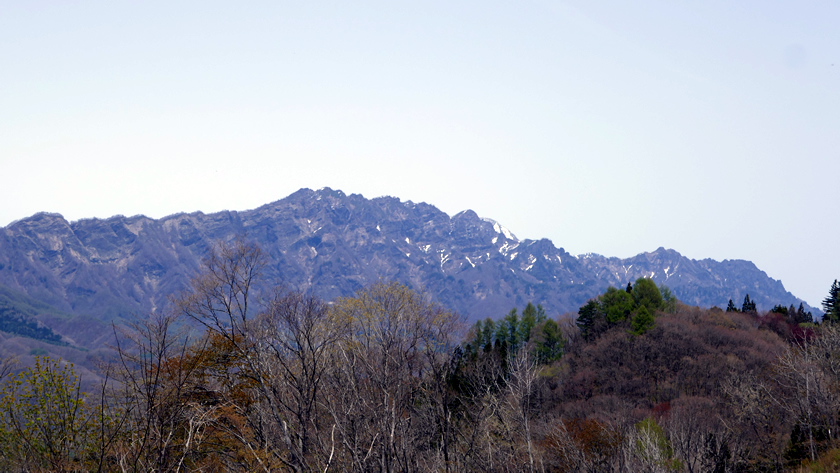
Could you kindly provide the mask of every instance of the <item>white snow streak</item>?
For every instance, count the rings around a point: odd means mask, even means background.
[[[511,240],[518,241],[515,235],[512,234],[508,229],[501,225],[497,222],[491,219],[487,218],[482,218],[483,221],[488,222],[493,224],[494,231],[497,233],[503,234],[507,239]]]
[[[517,240],[516,238],[509,230],[502,226],[499,227],[501,227],[501,231],[505,236],[508,239],[513,240]]]

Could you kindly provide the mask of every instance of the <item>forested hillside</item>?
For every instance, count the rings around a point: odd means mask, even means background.
[[[0,367],[0,468],[9,471],[319,471],[656,472],[827,471],[838,456],[840,411],[840,328],[836,325],[840,288],[835,280],[823,305],[828,315],[824,324],[797,321],[801,312],[778,306],[772,311],[759,311],[746,299],[740,309],[703,309],[682,304],[667,288],[642,277],[621,288],[611,287],[579,308],[577,318],[551,316],[540,304],[525,303],[501,318],[468,323],[454,312],[400,283],[382,281],[330,301],[278,285],[266,272],[270,261],[257,245],[240,240],[213,247],[199,272],[173,300],[172,310],[156,312],[118,330],[114,356],[100,363],[100,388],[81,393],[73,364],[42,357],[23,371],[7,359]]]

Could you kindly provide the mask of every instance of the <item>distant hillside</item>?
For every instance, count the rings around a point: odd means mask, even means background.
[[[642,276],[667,284],[682,301],[701,306],[725,306],[730,297],[739,305],[747,292],[760,309],[803,302],[750,262],[738,260],[692,260],[664,248],[627,259],[609,258],[592,254],[574,257],[548,240],[522,240],[493,220],[481,218],[469,209],[451,217],[431,205],[384,197],[370,199],[326,188],[317,191],[303,189],[279,201],[252,210],[236,212],[177,214],[157,220],[141,216],[67,221],[60,215],[43,213],[15,222],[0,230],[0,283],[64,312],[108,321],[160,309],[167,304],[167,297],[181,289],[198,268],[209,244],[243,235],[259,243],[272,260],[265,275],[298,288],[310,290],[327,299],[345,296],[380,278],[393,279],[424,290],[440,302],[472,318],[495,317],[529,301],[542,304],[551,314],[573,311],[610,285],[621,286]]]
[[[38,320],[37,316],[41,314],[56,314],[55,310],[46,304],[32,299],[23,294],[0,285],[0,331],[53,344],[63,345],[67,344],[60,335]]]

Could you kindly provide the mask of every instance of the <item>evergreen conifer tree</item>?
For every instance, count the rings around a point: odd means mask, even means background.
[[[480,338],[480,340],[485,352],[492,351],[493,347],[493,343],[495,342],[497,333],[497,328],[495,322],[489,317],[485,320]]]
[[[729,299],[728,306],[727,304],[726,312],[739,312],[738,308],[735,306],[732,300],[733,299]]]
[[[749,294],[747,294],[742,305],[741,312],[747,313],[748,312],[756,312],[756,306],[755,302],[750,300]]]
[[[498,326],[498,337],[506,341],[507,349],[515,352],[519,345],[520,340],[519,337],[520,332],[519,327],[519,316],[516,308],[513,308],[504,318]]]
[[[632,312],[635,308],[636,304],[632,295],[611,286],[603,294],[599,296],[600,304],[605,315],[606,322],[610,325],[614,325],[628,320]]]
[[[536,331],[534,340],[535,346],[535,354],[538,362],[542,364],[548,364],[562,357],[565,341],[562,336],[562,332],[559,326],[554,320],[548,319],[539,324]]]
[[[806,312],[804,309],[804,304],[800,303],[799,309],[795,312],[791,312],[791,317],[793,317],[795,323],[799,324],[800,323],[813,323],[813,317],[810,311]]]
[[[631,294],[636,306],[645,306],[652,315],[655,311],[663,309],[664,301],[660,289],[651,279],[645,278],[639,278],[636,281]]]
[[[829,295],[823,301],[822,306],[825,313],[823,320],[834,323],[840,321],[840,285],[836,279],[829,290]]]
[[[662,297],[663,302],[662,306],[662,310],[667,313],[676,313],[678,299],[676,297],[666,285],[662,284],[658,286]]]
[[[593,299],[579,309],[578,316],[576,323],[584,339],[590,340],[595,337],[605,324],[605,316],[597,300]]]
[[[631,320],[631,324],[632,332],[636,335],[642,335],[654,326],[655,321],[654,317],[643,304],[641,305]]]
[[[540,305],[535,306],[529,301],[522,313],[519,321],[518,334],[518,340],[526,344],[530,338],[531,332],[535,326],[546,320],[546,316],[544,308]]]

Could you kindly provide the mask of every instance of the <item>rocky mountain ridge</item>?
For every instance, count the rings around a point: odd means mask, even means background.
[[[61,311],[106,322],[165,308],[169,296],[178,292],[198,269],[209,245],[243,236],[258,243],[270,259],[264,276],[296,288],[310,290],[328,300],[347,295],[379,279],[397,280],[427,292],[434,299],[472,319],[499,316],[530,301],[542,304],[550,314],[572,312],[610,285],[621,287],[641,276],[667,285],[686,304],[724,307],[730,298],[738,304],[748,292],[760,309],[803,302],[753,264],[742,260],[693,260],[665,248],[623,259],[592,254],[573,256],[547,239],[522,240],[498,223],[467,210],[450,217],[432,205],[384,197],[371,199],[326,188],[318,190],[301,189],[288,197],[252,210],[172,215],[158,220],[142,216],[66,221],[61,215],[42,213],[15,222],[0,230],[0,284]]]

